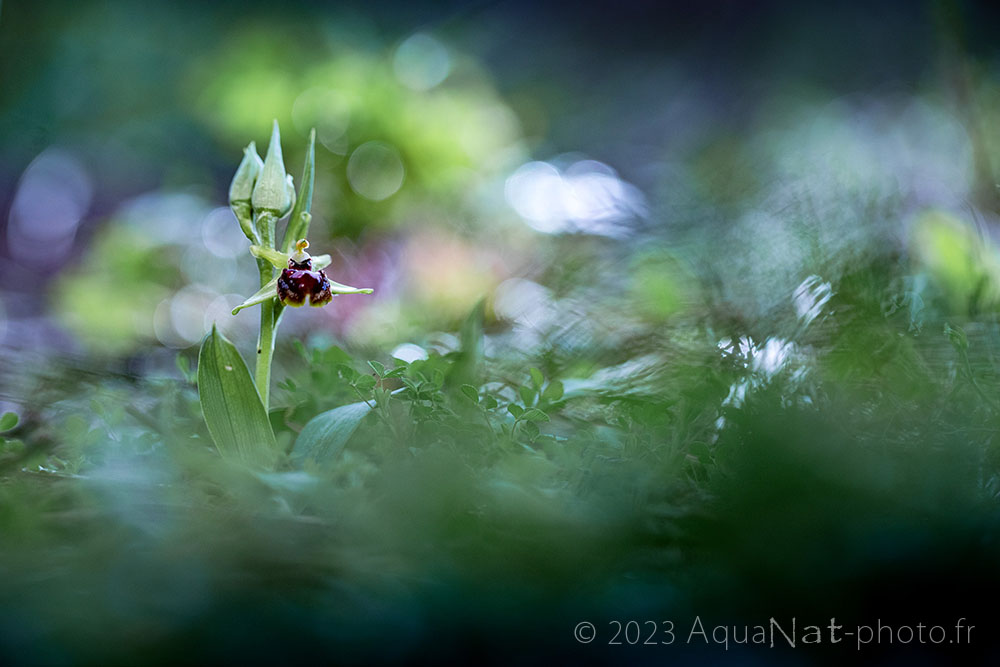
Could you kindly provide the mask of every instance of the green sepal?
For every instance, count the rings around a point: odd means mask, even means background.
[[[329,280],[330,284],[330,289],[333,294],[343,295],[350,294],[369,294],[373,293],[373,288],[357,288],[341,284],[331,280]]]
[[[276,269],[283,269],[288,268],[289,254],[267,247],[256,245],[251,245],[250,250],[251,254],[260,259],[264,259],[273,265]],[[317,255],[311,257],[314,269],[317,270],[325,268],[331,264],[332,260],[331,256],[327,254]]]
[[[271,298],[277,299],[277,284],[278,278],[276,277],[264,286],[253,295],[232,310],[232,315],[236,315],[242,310],[262,303]]]

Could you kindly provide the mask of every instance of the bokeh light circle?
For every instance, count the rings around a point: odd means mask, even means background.
[[[393,61],[393,68],[397,78],[405,86],[416,91],[426,91],[440,84],[451,72],[451,59],[447,50],[438,40],[424,33],[416,33],[404,41],[396,50]]]
[[[392,146],[383,142],[371,141],[361,145],[352,153],[347,166],[347,178],[352,189],[359,195],[372,201],[382,201],[396,193],[402,186],[405,176],[405,169],[399,152]]]

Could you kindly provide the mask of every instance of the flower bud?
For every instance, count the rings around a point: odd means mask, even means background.
[[[280,142],[280,134],[277,122],[275,119],[268,149],[261,172],[253,189],[251,198],[253,209],[257,212],[268,212],[278,217],[285,215],[292,205],[292,198],[289,192],[283,160]]]
[[[288,206],[281,214],[281,218],[289,213],[294,204],[296,198],[296,194],[292,175],[287,173],[286,180],[286,188],[289,197]]]
[[[252,242],[256,242],[252,224],[252,213],[251,198],[255,183],[263,167],[263,162],[256,151],[255,143],[251,142],[244,150],[244,156],[235,174],[229,189],[229,204],[244,233]]]
[[[250,202],[255,183],[264,165],[263,161],[256,151],[255,142],[251,142],[244,150],[244,156],[235,174],[229,189],[229,198],[230,204],[237,202]]]

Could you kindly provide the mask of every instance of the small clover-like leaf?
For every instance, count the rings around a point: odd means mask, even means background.
[[[0,418],[0,432],[8,431],[16,427],[19,421],[19,418],[17,414],[13,412],[5,412]]]
[[[546,422],[550,420],[546,413],[536,408],[527,409],[521,416],[522,420],[535,422]]]
[[[478,390],[474,386],[467,384],[463,384],[460,388],[461,392],[474,403],[478,404],[479,400]]]
[[[550,382],[542,394],[542,399],[548,402],[555,402],[561,399],[564,394],[564,387],[561,381],[557,380]]]

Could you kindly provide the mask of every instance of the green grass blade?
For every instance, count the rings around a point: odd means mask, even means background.
[[[199,353],[198,382],[201,406],[210,433],[221,454],[227,459],[239,461],[251,466],[269,468],[274,464],[276,449],[275,438],[259,395],[254,385],[247,367],[236,348],[213,327],[212,332],[205,337]]]
[[[467,384],[478,387],[481,383],[480,370],[483,359],[483,327],[485,308],[485,302],[482,298],[472,309],[462,325],[460,331],[460,337],[461,349],[457,360],[450,370],[449,381],[455,385]]]

